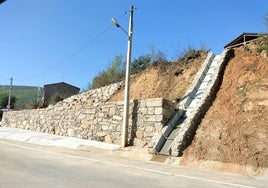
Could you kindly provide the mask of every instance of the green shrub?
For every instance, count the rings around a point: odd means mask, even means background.
[[[149,55],[143,55],[145,56],[141,56],[137,59],[133,59],[135,60],[131,63],[130,68],[130,73],[133,74],[137,74],[143,71],[150,66],[151,58]]]
[[[192,46],[188,46],[188,48],[183,51],[178,58],[178,62],[181,62],[182,64],[186,64],[197,58],[201,56],[202,53],[207,53],[206,47],[204,46],[201,47],[201,49],[197,50]]]
[[[4,92],[2,93],[0,93],[0,108],[1,108],[0,110],[7,107],[9,98],[9,94]],[[17,98],[15,96],[11,96],[11,101],[10,99],[11,107],[12,109],[15,105]]]
[[[108,85],[114,83],[121,81],[124,77],[125,73],[125,63],[123,60],[123,56],[116,56],[114,60],[111,65],[109,65],[107,69],[104,71],[103,71],[93,79],[92,88],[93,89],[94,89]]]

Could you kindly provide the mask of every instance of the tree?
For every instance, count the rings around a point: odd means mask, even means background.
[[[92,89],[98,88],[101,87],[114,83],[121,81],[123,79],[125,72],[125,61],[123,61],[123,56],[121,55],[119,56],[115,56],[114,60],[113,61],[107,68],[105,71],[103,71],[93,79],[92,85]]]
[[[141,56],[137,59],[133,59],[135,60],[131,63],[130,67],[130,70],[131,74],[137,74],[141,72],[150,66],[151,59],[150,55],[143,55],[145,56]]]
[[[9,94],[5,92],[1,92],[3,93],[0,93],[0,108],[2,109],[7,107],[9,98]],[[17,98],[15,96],[11,96],[11,102],[10,100],[11,106],[11,108],[14,108]]]

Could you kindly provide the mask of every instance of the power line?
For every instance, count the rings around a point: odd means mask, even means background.
[[[22,81],[29,80],[40,76],[41,75],[45,74],[66,63],[75,56],[82,52],[84,50],[89,46],[91,45],[102,36],[114,25],[110,24],[104,29],[104,30],[97,35],[91,40],[85,43],[85,44],[75,51],[70,55],[58,63],[51,67],[47,69],[46,70],[34,75],[28,77],[20,78],[19,78],[15,80]],[[119,20],[123,18],[127,13],[127,11],[126,11],[117,19]],[[7,79],[3,79],[3,81],[5,80],[9,80]]]

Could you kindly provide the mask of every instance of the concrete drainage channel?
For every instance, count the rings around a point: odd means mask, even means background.
[[[214,56],[214,53],[209,53],[201,68],[197,74],[191,86],[187,91],[182,99],[179,104],[179,109],[173,114],[171,118],[163,128],[162,133],[159,137],[154,148],[157,153],[162,155],[181,156],[182,153],[191,142],[193,138],[198,125],[213,101],[217,92],[219,84],[221,81],[225,67],[229,60],[233,55],[233,50],[224,50],[222,54]]]

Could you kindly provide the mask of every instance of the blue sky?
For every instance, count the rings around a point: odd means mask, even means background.
[[[263,18],[268,11],[267,0],[180,0],[51,0],[8,0],[0,5],[0,85],[8,85],[10,77],[14,77],[14,85],[21,85],[40,86],[63,81],[81,88],[86,88],[93,78],[106,68],[113,60],[116,55],[126,55],[127,49],[127,36],[110,22],[111,18],[116,18],[122,27],[128,30],[129,9],[132,4],[135,8],[134,17],[133,52],[132,59],[150,53],[152,48],[167,55],[167,59],[175,59],[181,53],[190,46],[198,48],[203,45],[217,54],[222,52],[224,46],[243,32],[267,32],[267,27],[264,23]]]

